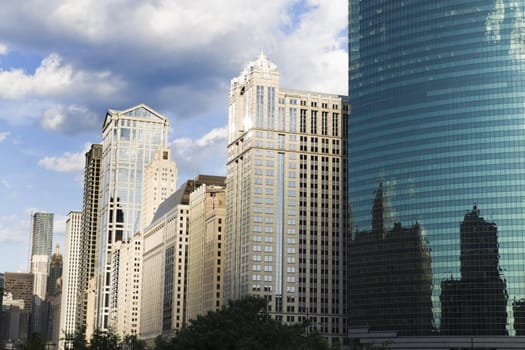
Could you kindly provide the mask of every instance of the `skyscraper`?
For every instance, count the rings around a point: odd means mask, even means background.
[[[63,257],[61,253],[59,244],[56,244],[55,248],[55,252],[51,258],[49,275],[47,285],[47,296],[46,300],[48,305],[47,326],[47,336],[45,340],[56,345],[59,339],[61,306],[62,288],[63,261]]]
[[[229,96],[228,154],[227,165],[227,212],[226,216],[224,288],[225,300],[235,299],[248,294],[258,295],[267,299],[270,315],[286,323],[294,323],[309,320],[312,326],[335,343],[346,329],[346,255],[348,223],[346,164],[346,123],[348,108],[346,97],[330,94],[284,89],[280,87],[280,74],[276,66],[262,54],[255,61],[248,64],[240,75],[232,80]]]
[[[30,331],[39,333],[45,335],[46,331],[47,311],[46,299],[47,293],[47,284],[52,251],[53,229],[53,223],[54,217],[53,213],[37,212],[33,214],[32,221],[31,251],[30,260],[31,265],[30,270],[34,277],[33,288],[33,302]]]
[[[520,257],[525,246],[525,188],[522,183],[525,170],[525,51],[524,2],[503,0],[476,1],[472,0],[414,1],[350,0],[349,95],[352,111],[349,123],[349,195],[352,211],[352,236],[355,241],[374,231],[371,214],[378,182],[383,184],[384,229],[388,231],[397,227],[419,227],[421,238],[429,252],[432,275],[432,326],[425,334],[439,335],[450,334],[447,325],[461,324],[462,335],[515,335],[515,319],[512,312],[513,302],[523,298],[525,289],[525,262]],[[491,283],[476,283],[477,295],[489,295],[483,308],[495,310],[481,323],[478,316],[454,319],[454,300],[465,300],[465,282],[473,280],[465,268],[491,277]],[[416,335],[417,329],[403,328],[404,323],[426,309],[429,299],[414,298],[414,307],[396,322],[370,322],[382,304],[371,299],[360,325],[374,331],[402,331],[407,335]],[[472,231],[468,240],[479,243],[477,250],[485,259],[474,259],[466,247],[466,226],[460,226],[461,221],[470,222]],[[365,295],[367,286],[350,277],[349,289]],[[389,269],[377,269],[370,278],[386,280]],[[407,266],[405,272],[407,284],[421,272]],[[465,215],[474,204],[483,212],[486,222],[476,212]],[[349,313],[351,321],[354,310],[351,306]],[[350,250],[350,265],[354,262]],[[502,309],[506,313],[502,324]],[[496,286],[498,291],[488,291]]]
[[[129,239],[141,229],[141,214],[143,177],[145,165],[149,164],[157,150],[167,147],[168,120],[149,107],[142,104],[122,111],[108,110],[103,125],[102,176],[98,246],[97,279],[96,326],[102,330],[107,330],[109,322],[110,301],[111,265],[112,247],[115,242]]]
[[[53,213],[37,212],[33,214],[32,221],[31,255],[31,256],[38,255],[47,255],[51,260],[52,251],[53,229],[53,221],[54,217]]]
[[[60,349],[64,349],[64,344],[65,338],[74,334],[77,329],[76,320],[77,305],[79,289],[78,289],[81,267],[82,258],[81,251],[83,237],[81,228],[82,222],[82,212],[76,211],[72,211],[67,215],[66,226],[66,234],[65,241],[67,254],[66,254],[64,267],[60,324]]]
[[[75,328],[79,328],[87,324],[87,317],[92,325],[94,318],[94,314],[90,315],[87,314],[87,299],[89,281],[95,277],[95,265],[97,253],[97,241],[99,226],[99,212],[101,168],[102,152],[102,145],[98,144],[93,144],[90,149],[85,155],[83,201],[81,230],[80,249],[79,275],[77,291],[78,295]]]

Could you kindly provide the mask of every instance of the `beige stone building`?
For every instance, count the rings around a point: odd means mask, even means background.
[[[158,150],[154,157],[144,170],[142,196],[142,206],[141,213],[142,217],[141,221],[143,228],[148,226],[151,222],[159,206],[163,201],[177,190],[178,171],[175,161],[170,159],[171,152],[169,148],[164,148]]]
[[[260,295],[268,300],[268,309],[272,316],[285,323],[295,323],[307,320],[333,343],[340,342],[346,328],[346,292],[345,271],[348,228],[347,183],[347,129],[348,107],[347,96],[286,89],[280,87],[280,74],[275,64],[262,55],[256,60],[248,64],[240,75],[232,80],[229,97],[228,149],[227,170],[227,203],[224,290],[225,300],[238,298],[247,294]]]
[[[203,315],[210,311],[218,310],[222,307],[223,293],[223,264],[224,235],[226,208],[226,197],[225,186],[211,186],[203,185],[190,194],[189,227],[190,233],[189,237],[187,307],[186,321],[194,319],[199,315]]]
[[[145,228],[143,236],[143,269],[141,302],[140,337],[146,340],[152,340],[160,334],[170,334],[184,325],[186,317],[188,243],[189,239],[189,206],[190,194],[202,185],[224,185],[224,177],[200,175],[194,179],[186,181],[178,190],[161,203],[150,225]]]
[[[112,273],[113,279],[111,282],[110,294],[111,298],[110,303],[111,308],[110,317],[110,327],[122,338],[127,335],[138,335],[140,322],[140,302],[142,275],[142,233],[137,233],[127,242],[116,242],[114,246],[112,262]]]

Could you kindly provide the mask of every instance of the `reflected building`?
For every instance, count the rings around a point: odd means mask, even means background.
[[[519,300],[515,300],[513,303],[514,326],[515,329],[516,335],[521,336],[525,336],[525,299],[521,299]]]
[[[486,307],[493,310],[491,323],[474,323],[473,327],[494,327],[490,329],[471,329],[470,334],[502,334],[503,341],[513,342],[521,339],[505,339],[516,334],[512,303],[525,297],[525,260],[521,257],[525,247],[525,187],[522,182],[525,171],[525,66],[524,26],[525,2],[510,0],[413,0],[397,1],[375,0],[349,0],[349,99],[352,111],[348,122],[349,186],[353,230],[372,232],[371,209],[378,180],[383,182],[391,211],[387,220],[408,224],[419,223],[431,252],[433,324],[438,335],[447,312],[447,298],[457,281],[465,278],[463,270],[473,268],[492,277],[492,287],[497,289],[492,296],[479,296],[496,304]],[[471,208],[474,202],[481,208],[491,208],[483,213],[488,222],[497,222],[497,246],[500,283],[497,274],[494,255],[487,261],[465,257],[458,229],[467,208]],[[381,328],[405,329],[385,322]],[[505,302],[506,316],[501,314],[501,302]],[[366,306],[371,313],[378,305],[372,304]],[[503,331],[500,316],[505,318]],[[366,290],[364,286],[350,286],[356,288]],[[504,288],[509,296],[504,299]],[[351,306],[349,315],[356,311]]]
[[[417,223],[411,227],[404,227],[399,223],[395,223],[391,229],[387,229],[385,205],[382,184],[380,184],[373,202],[372,217],[372,231],[356,231],[349,245],[349,305],[352,311],[349,315],[349,327],[367,327],[372,331],[397,330],[399,335],[428,335],[432,333],[432,304],[431,300],[432,286],[431,260],[430,251],[422,236],[421,228]]]
[[[441,284],[441,334],[446,335],[507,335],[506,325],[507,315],[506,309],[507,299],[506,284],[500,274],[497,234],[498,230],[496,224],[485,221],[475,205],[473,210],[466,214],[460,229],[460,238],[461,250],[460,254],[461,268],[461,279],[457,280],[451,279],[443,280]]]

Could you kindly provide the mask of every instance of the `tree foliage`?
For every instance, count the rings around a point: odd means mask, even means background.
[[[45,348],[45,344],[40,334],[41,333],[36,332],[31,334],[26,343],[21,346],[21,350],[41,350]]]
[[[252,296],[248,296],[236,301],[230,301],[226,307],[219,311],[211,312],[204,316],[200,316],[195,320],[190,321],[189,325],[181,329],[168,344],[159,339],[156,343],[158,350],[203,350],[207,349],[222,350],[261,350],[266,349],[285,350],[314,349],[318,350],[329,349],[325,339],[315,332],[307,334],[305,324],[285,325],[271,318],[267,311],[267,305],[264,299]]]
[[[115,350],[119,349],[119,337],[115,333],[110,330],[106,332],[103,332],[97,329],[92,335],[90,340],[88,350]]]

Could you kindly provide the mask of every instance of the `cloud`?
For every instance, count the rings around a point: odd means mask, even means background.
[[[8,48],[7,44],[6,44],[2,42],[0,42],[0,55],[4,55],[8,53]]]
[[[120,79],[114,77],[107,71],[94,72],[90,71],[75,70],[71,64],[64,64],[62,57],[55,53],[51,53],[42,60],[41,64],[32,75],[19,68],[7,70],[0,70],[0,98],[7,99],[18,99],[36,97],[69,96],[67,95],[84,93],[100,95],[115,94],[121,87],[121,83]]]
[[[0,143],[7,139],[7,138],[10,134],[10,132],[0,132]]]
[[[53,230],[53,234],[56,235],[64,236],[66,232],[66,221],[67,217],[62,215],[56,215],[55,213],[54,217]]]
[[[29,230],[30,228],[29,217],[22,219],[15,215],[5,215],[0,217],[0,243],[27,243],[29,240]]]
[[[98,131],[100,128],[100,123],[96,114],[90,111],[85,107],[72,105],[68,106],[60,105],[56,105],[49,108],[44,111],[40,121],[40,125],[44,129],[61,133],[70,134],[74,134],[84,131]]]
[[[10,183],[6,178],[2,178],[0,182],[5,189],[10,190],[12,187]]]
[[[176,139],[172,142],[171,147],[173,153],[173,157],[176,162],[179,169],[179,183],[183,183],[186,179],[193,178],[198,174],[221,175],[225,175],[226,171],[226,156],[227,134],[227,127],[215,128],[201,137],[196,139],[186,138],[188,137]]]
[[[85,143],[83,152],[76,153],[66,152],[61,156],[47,156],[39,160],[38,165],[44,168],[44,169],[59,172],[81,172],[84,170],[85,160],[85,154],[89,149],[91,143]]]

